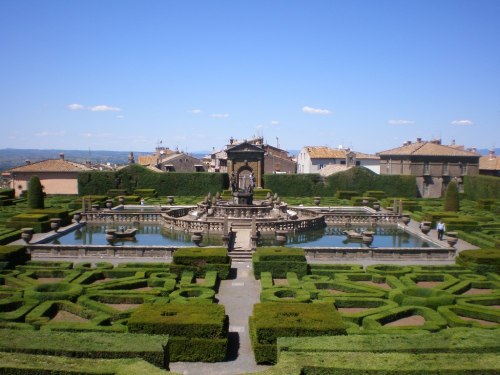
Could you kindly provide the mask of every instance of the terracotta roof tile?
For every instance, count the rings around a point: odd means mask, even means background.
[[[354,152],[357,159],[379,159],[379,156],[367,154],[345,149],[335,149],[324,146],[307,146],[306,149],[311,159],[325,159],[329,158],[342,159],[346,158],[346,154],[351,151]]]
[[[500,170],[500,156],[494,156],[493,158],[490,156],[482,156],[479,160],[479,169],[482,170],[496,170],[496,171]]]
[[[139,154],[137,163],[144,166],[151,165],[156,165],[157,161],[157,156],[155,155],[140,155]]]
[[[460,149],[461,148],[446,146],[431,142],[418,142],[396,148],[385,151],[379,152],[378,155],[385,156],[395,155],[408,156],[412,155],[427,156],[479,156],[479,154],[475,152],[467,151]]]
[[[72,172],[91,171],[92,169],[83,164],[78,163],[60,159],[49,159],[44,161],[35,162],[21,166],[10,169],[8,172]]]

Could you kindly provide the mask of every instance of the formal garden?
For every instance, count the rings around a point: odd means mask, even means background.
[[[315,176],[265,175],[266,192],[276,193],[290,205],[321,207],[366,205],[404,214],[419,222],[427,222],[434,228],[437,221],[443,220],[450,231],[479,248],[460,252],[454,264],[433,265],[359,264],[330,264],[326,262],[307,262],[303,248],[259,247],[252,257],[251,269],[260,286],[260,302],[255,303],[247,324],[255,361],[266,366],[260,373],[267,375],[304,374],[496,374],[500,372],[499,352],[500,316],[500,192],[496,179],[478,177],[465,180],[465,193],[447,193],[442,199],[422,199],[415,196],[414,181],[383,179],[360,172],[351,172],[322,181]],[[192,176],[149,176],[141,168],[119,174],[83,173],[80,179],[81,196],[50,196],[34,199],[32,194],[15,198],[11,190],[0,191],[0,372],[7,374],[167,374],[174,363],[185,362],[224,363],[230,366],[231,336],[227,307],[220,302],[219,287],[235,278],[227,248],[218,247],[183,247],[175,251],[170,262],[87,262],[76,259],[53,261],[31,259],[25,244],[10,245],[21,238],[21,228],[32,227],[35,233],[47,233],[72,222],[74,214],[82,210],[140,203],[159,206],[193,205],[227,188],[226,177],[203,176],[201,182]]]

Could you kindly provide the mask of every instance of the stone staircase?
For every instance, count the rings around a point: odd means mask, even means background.
[[[229,252],[229,256],[231,257],[233,261],[250,261],[252,257],[253,252],[251,248],[251,229],[247,227],[233,227],[234,237],[234,242]]]

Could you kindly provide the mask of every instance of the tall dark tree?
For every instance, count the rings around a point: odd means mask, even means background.
[[[40,180],[38,176],[32,176],[29,181],[28,194],[28,206],[33,209],[44,209],[44,199],[42,187]]]
[[[451,181],[448,185],[445,194],[444,207],[444,211],[450,211],[455,212],[459,211],[459,193],[457,184],[455,181]]]

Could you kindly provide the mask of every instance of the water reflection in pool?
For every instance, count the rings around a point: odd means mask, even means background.
[[[191,240],[191,234],[180,231],[176,231],[165,228],[159,225],[149,224],[131,225],[121,224],[112,227],[116,229],[119,225],[125,229],[135,227],[139,228],[134,240],[122,240],[118,239],[113,241],[113,245],[118,246],[135,246],[195,246]],[[105,228],[111,227],[104,224],[88,224],[78,229],[66,234],[52,241],[51,244],[72,245],[109,245],[106,239]],[[220,235],[212,234],[214,235],[203,235],[202,246],[218,246],[222,245],[222,240]]]
[[[375,228],[365,227],[353,227],[349,228],[361,233],[365,230],[375,231],[374,239],[371,245],[367,245],[358,240],[349,240],[342,232],[347,228],[343,227],[326,226],[328,227],[294,234],[288,234],[286,246],[295,247],[390,247],[401,248],[434,247],[434,245],[417,236],[395,227],[379,227]],[[270,235],[264,235],[261,240],[261,246],[272,246],[276,245],[275,237]]]

